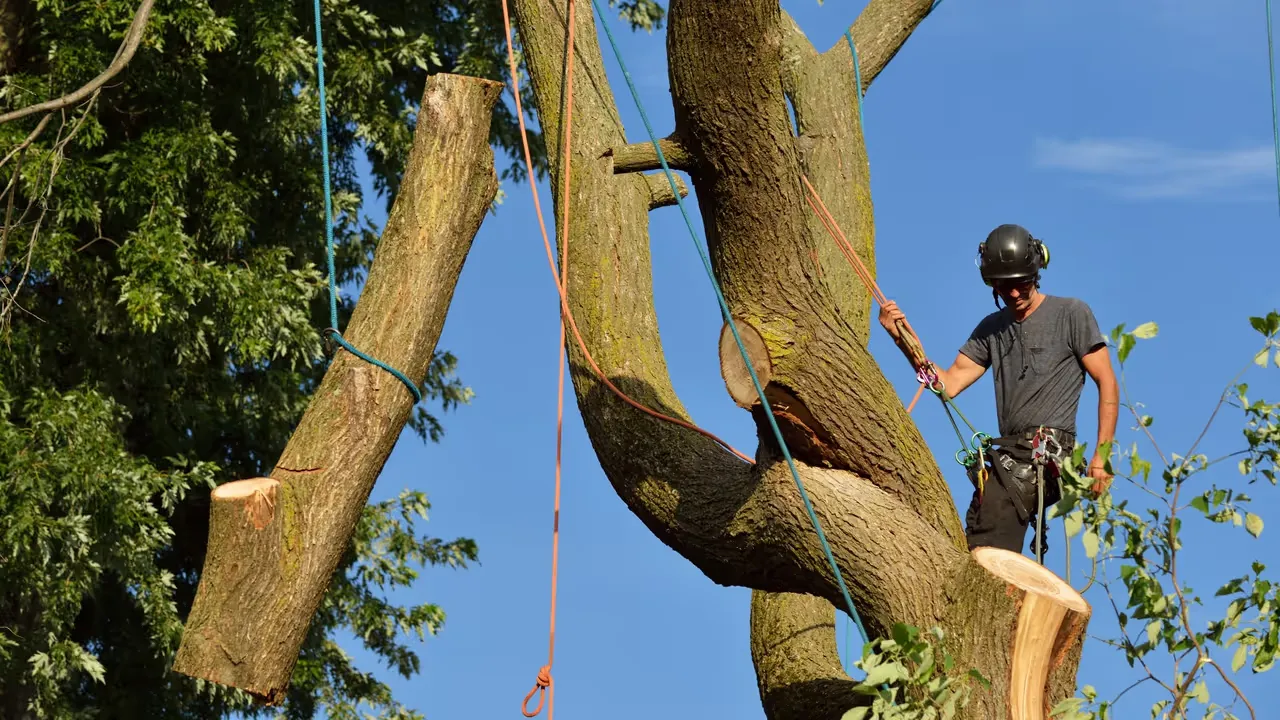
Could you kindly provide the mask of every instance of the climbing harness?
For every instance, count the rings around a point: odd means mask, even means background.
[[[323,172],[323,187],[325,215],[326,248],[328,271],[330,326],[323,331],[326,338],[362,360],[386,371],[402,382],[413,396],[416,403],[422,401],[422,393],[415,383],[398,370],[360,351],[342,337],[338,329],[337,290],[334,249],[332,201],[327,126],[327,114],[320,0],[314,0],[316,44],[316,58]]]

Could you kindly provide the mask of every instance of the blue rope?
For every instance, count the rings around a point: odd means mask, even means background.
[[[423,399],[419,388],[404,374],[384,363],[371,357],[357,349],[342,337],[338,329],[337,290],[335,265],[329,153],[327,131],[327,114],[321,21],[321,0],[314,0],[316,43],[316,60],[318,80],[321,140],[323,161],[323,174],[326,244],[330,308],[330,327],[325,330],[325,334],[332,338],[339,345],[355,356],[392,374],[408,388],[417,403]]]
[[[1277,180],[1278,203],[1280,203],[1280,119],[1278,121],[1275,72],[1272,12],[1272,0],[1266,0],[1267,35],[1272,114],[1275,149]]]
[[[680,211],[714,289],[722,314],[734,337],[756,391],[766,412],[768,421],[787,463],[809,516],[815,528],[823,550],[833,570],[850,615],[856,623],[864,643],[868,641],[867,633],[857,612],[808,495],[799,476],[798,470],[790,454],[737,329],[711,265],[707,254],[698,240],[698,236],[679,191],[677,182],[669,167],[656,135],[650,123],[629,71],[608,25],[598,0],[591,0],[595,11],[600,17],[607,37],[665,174],[672,188]]]
[[[863,111],[863,106],[864,94],[862,88],[862,84],[860,71],[859,58],[854,41],[852,37],[850,29],[846,29],[844,34],[849,46],[853,61],[856,82],[855,93],[858,99],[858,107],[860,127],[865,137],[865,125]]]

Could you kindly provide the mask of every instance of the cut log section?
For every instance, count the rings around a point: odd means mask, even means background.
[[[738,406],[748,409],[759,404],[760,400],[732,331],[726,322],[720,334],[719,343],[719,355],[721,372],[729,394]],[[734,318],[734,322],[762,388],[768,384],[772,374],[772,365],[764,339],[750,323],[740,318]]]
[[[990,547],[975,548],[972,554],[978,564],[1009,584],[1011,593],[1020,593],[1018,615],[1012,645],[1008,706],[1011,720],[1043,720],[1049,716],[1045,688],[1050,670],[1059,663],[1083,630],[1091,613],[1090,605],[1075,589],[1051,571],[1021,554]]]

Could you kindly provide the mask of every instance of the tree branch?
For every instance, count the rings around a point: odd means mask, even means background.
[[[411,412],[413,399],[397,378],[345,352],[338,352],[270,477],[231,482],[213,491],[208,554],[174,669],[187,675],[243,689],[271,704],[283,696],[307,629],[353,533],[371,489]],[[344,336],[355,346],[397,368],[419,384],[425,377],[464,259],[498,188],[492,151],[488,143],[493,107],[503,87],[497,82],[442,73],[428,78],[412,152],[365,286]]]
[[[903,46],[917,27],[931,11],[936,0],[870,0],[853,24],[850,29],[858,54],[859,66],[864,92]],[[847,40],[842,40],[827,53],[840,53],[848,57],[849,51]]]
[[[142,0],[120,47],[113,61],[102,73],[80,88],[58,98],[0,115],[0,124],[43,112],[52,112],[76,105],[100,89],[126,67],[133,57],[142,39],[147,22],[154,6],[155,0]]]
[[[651,141],[626,145],[615,149],[611,148],[606,152],[612,155],[614,162],[614,172],[619,174],[655,170],[662,168],[657,153]],[[694,158],[676,137],[661,138],[658,143],[662,150],[664,159],[672,170],[690,170],[694,164]]]
[[[672,189],[671,184],[664,173],[651,173],[643,176],[649,189],[650,196],[649,209],[656,209],[677,204],[676,196]],[[680,199],[688,196],[688,189],[683,180],[678,176],[674,176]]]
[[[844,671],[840,661],[835,636],[835,611],[830,603],[815,596],[786,593],[765,593],[757,591],[752,594],[751,615],[751,651],[763,708],[769,720],[839,720],[850,708],[868,704],[869,697],[853,692],[855,684]]]

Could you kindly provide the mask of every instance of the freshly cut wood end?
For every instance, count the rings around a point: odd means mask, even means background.
[[[748,409],[759,404],[760,400],[733,332],[727,322],[722,328],[719,340],[719,356],[722,375],[729,393],[737,405]],[[740,318],[734,318],[734,324],[762,388],[768,385],[772,372],[772,365],[767,346],[759,331],[748,322]]]
[[[258,530],[265,528],[273,518],[279,483],[276,479],[261,477],[230,482],[216,488],[211,492],[211,497],[214,502],[243,502],[246,519]]]
[[[211,495],[214,500],[238,500],[255,494],[260,491],[267,491],[274,492],[279,485],[279,481],[272,478],[260,477],[226,483],[214,489]]]
[[[1053,572],[1024,555],[997,548],[980,547],[973,550],[972,554],[976,562],[994,575],[1029,593],[1059,603],[1072,612],[1090,614],[1091,608],[1083,596]]]
[[[1011,720],[1044,720],[1048,715],[1046,685],[1050,671],[1060,661],[1064,650],[1076,641],[1091,610],[1089,604],[1077,591],[1051,571],[1023,555],[1000,549],[983,547],[975,549],[971,555],[979,565],[1008,584],[1012,592],[1021,591],[1018,601],[1018,613],[1012,636],[1008,702]]]

